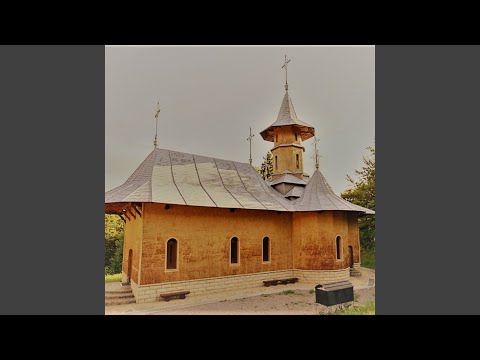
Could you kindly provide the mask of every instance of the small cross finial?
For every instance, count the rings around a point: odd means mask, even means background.
[[[154,146],[156,149],[157,145],[157,141],[158,125],[158,119],[160,111],[159,101],[157,104],[157,109],[156,113],[154,117],[156,118],[156,130],[154,142]]]
[[[285,68],[286,81],[285,86],[285,90],[288,91],[288,79],[287,64],[292,60],[288,59],[287,61],[287,57],[285,54],[285,61],[283,66],[281,67],[284,68]]]
[[[314,139],[313,143],[315,148],[315,153],[313,157],[315,160],[315,167],[318,171],[319,167],[319,158],[321,157],[318,152],[317,145],[317,144],[320,140],[315,137],[312,139]]]
[[[246,140],[250,142],[250,155],[249,162],[251,166],[252,164],[252,150],[251,146],[252,142],[252,138],[254,137],[254,133],[253,135],[251,131],[251,126],[250,128],[250,134],[248,138]]]

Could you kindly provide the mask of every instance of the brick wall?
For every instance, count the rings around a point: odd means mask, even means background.
[[[166,210],[164,204],[144,204],[144,228],[142,246],[142,265],[140,285],[245,274],[292,269],[291,214],[287,212],[236,209],[233,213],[228,209],[172,205]],[[171,237],[178,241],[178,271],[166,271],[166,243]],[[230,265],[230,242],[232,237],[239,238],[239,264]],[[270,260],[267,264],[262,261],[262,244],[264,236],[270,238]]]
[[[127,220],[125,224],[124,233],[123,259],[122,264],[122,282],[126,282],[127,280],[128,262],[129,250],[132,250],[132,270],[131,279],[138,283],[138,277],[140,265],[140,249],[143,230],[143,219],[137,214],[136,218],[134,218],[130,215],[131,220]]]

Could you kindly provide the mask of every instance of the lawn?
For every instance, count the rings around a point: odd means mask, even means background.
[[[113,282],[117,282],[121,281],[122,276],[121,272],[120,274],[106,275],[105,276],[105,283]]]
[[[368,304],[362,305],[356,306],[358,305],[354,305],[344,310],[339,310],[335,312],[335,315],[375,315],[375,302],[369,302]]]

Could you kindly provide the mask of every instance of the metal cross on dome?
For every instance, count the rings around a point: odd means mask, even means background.
[[[288,77],[287,64],[292,60],[290,59],[287,60],[287,56],[285,54],[285,62],[283,66],[281,67],[285,69],[286,81],[285,86],[285,90],[289,91],[288,90]]]
[[[315,168],[318,169],[319,169],[319,158],[323,156],[319,155],[317,147],[317,143],[321,140],[314,137],[313,138],[313,144],[315,148],[315,153],[312,157],[315,161]]]

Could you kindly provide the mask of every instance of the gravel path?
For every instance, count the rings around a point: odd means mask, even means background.
[[[266,294],[258,296],[234,300],[229,300],[203,305],[193,306],[181,309],[156,311],[148,314],[153,315],[227,315],[245,314],[260,315],[311,315],[321,313],[328,313],[332,312],[337,308],[333,306],[328,308],[322,305],[315,303],[315,295],[312,290],[288,290],[281,293],[271,294]],[[364,304],[375,300],[375,288],[368,288],[355,291],[356,300],[353,304]]]

